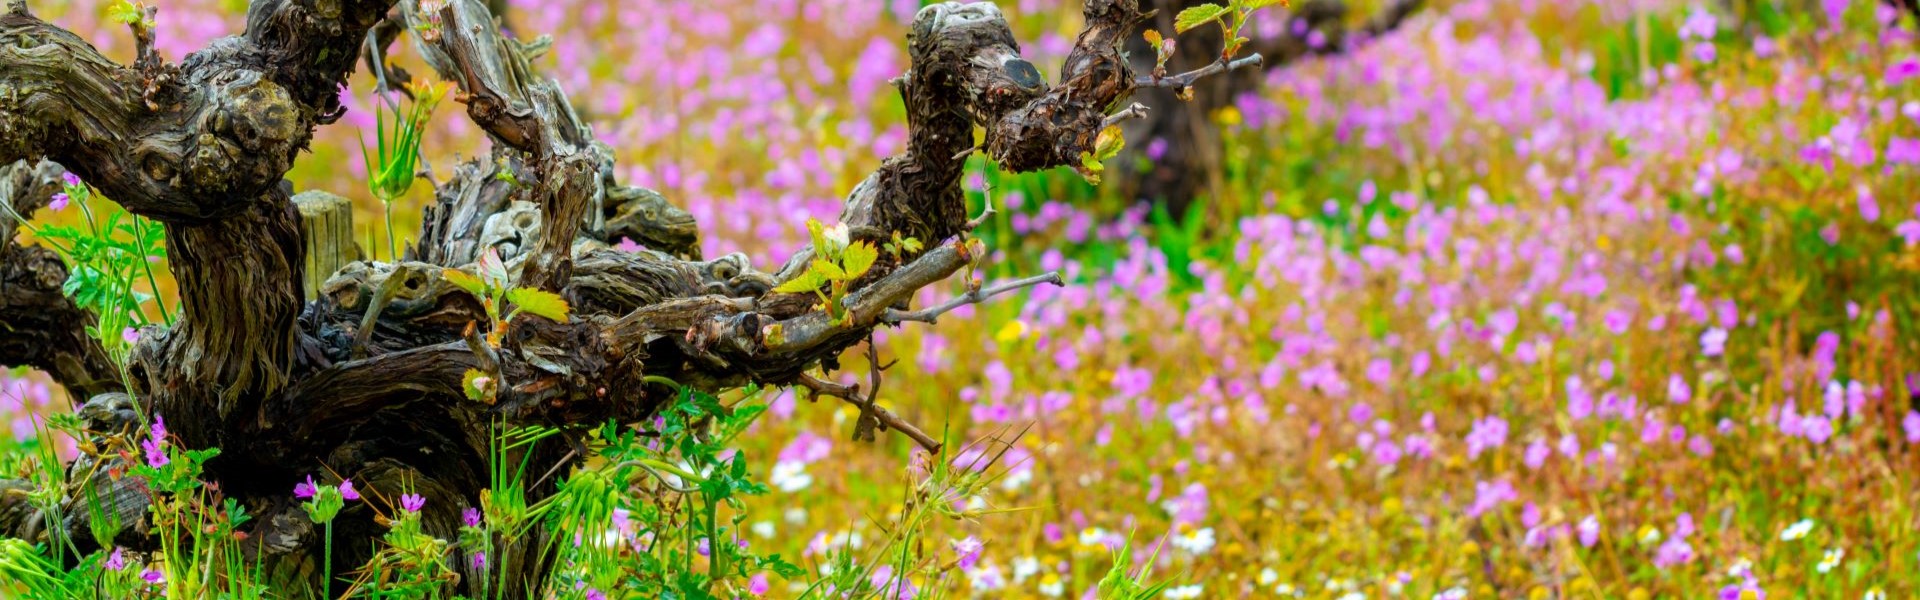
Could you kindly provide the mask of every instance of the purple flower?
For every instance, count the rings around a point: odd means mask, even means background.
[[[585,600],[607,600],[606,595],[597,589],[589,588],[584,595]]]
[[[165,452],[163,443],[157,439],[150,438],[141,443],[147,465],[152,468],[157,469],[164,467],[170,463],[170,459]]]
[[[1693,45],[1690,52],[1692,56],[1696,61],[1704,63],[1711,63],[1717,58],[1717,49],[1711,41],[1706,42],[1700,42]]]
[[[1476,482],[1475,487],[1476,492],[1474,502],[1467,508],[1467,517],[1476,518],[1502,504],[1516,500],[1518,496],[1510,481],[1503,479],[1491,482],[1481,481]]]
[[[779,461],[797,463],[805,465],[827,458],[832,448],[832,443],[830,439],[810,432],[802,432],[782,450],[778,456]]]
[[[1905,416],[1902,421],[1902,425],[1906,436],[1906,440],[1911,444],[1920,444],[1920,411],[1916,411],[1910,410]]]
[[[1710,457],[1713,452],[1713,446],[1710,440],[1703,435],[1695,435],[1688,441],[1688,449],[1696,455],[1703,457]]]
[[[1502,418],[1490,416],[1476,421],[1466,439],[1468,450],[1469,458],[1475,458],[1485,451],[1497,448],[1505,444],[1508,432],[1508,425]]]
[[[297,484],[294,490],[294,496],[299,499],[310,499],[314,498],[318,491],[318,487],[314,481],[313,477],[308,475],[305,482]]]
[[[1698,39],[1705,40],[1713,38],[1717,32],[1717,23],[1715,15],[1697,6],[1684,22],[1678,32],[1679,36],[1683,39]]]
[[[1903,222],[1896,226],[1895,233],[1901,237],[1907,246],[1912,246],[1920,243],[1920,221],[1910,219]]]
[[[755,596],[763,596],[770,590],[770,584],[767,576],[764,572],[755,574],[749,581],[748,588],[748,593]]]
[[[1608,313],[1604,316],[1603,321],[1608,330],[1617,335],[1625,333],[1631,326],[1633,318],[1631,314],[1623,310],[1616,309]]]
[[[1888,164],[1920,164],[1920,139],[1893,136],[1889,138],[1884,158]]]
[[[1728,338],[1728,332],[1722,328],[1716,327],[1708,330],[1701,336],[1700,343],[1703,354],[1708,357],[1714,357],[1723,355]]]
[[[420,495],[411,493],[401,495],[401,508],[405,511],[412,513],[418,513],[424,506],[425,502],[425,498]]]
[[[1820,445],[1830,439],[1834,432],[1833,424],[1827,417],[1819,415],[1803,417],[1801,422],[1803,429],[1803,434],[1808,440]]]
[[[1907,79],[1920,75],[1920,60],[1909,58],[1896,63],[1887,69],[1886,77],[1888,84],[1896,84]]]
[[[351,501],[356,501],[361,499],[361,497],[354,488],[350,479],[344,479],[339,486],[339,490],[344,500]]]
[[[1384,440],[1379,443],[1374,445],[1372,449],[1372,456],[1375,461],[1381,464],[1390,466],[1396,463],[1400,460],[1404,453],[1400,447],[1390,440]]]
[[[1664,569],[1669,567],[1691,562],[1695,555],[1691,546],[1682,535],[1676,535],[1660,545],[1656,550],[1653,562],[1656,567]]]
[[[1589,515],[1578,524],[1577,531],[1580,543],[1584,547],[1590,548],[1597,544],[1601,530],[1597,516]]]
[[[1524,455],[1524,464],[1530,469],[1537,469],[1541,467],[1549,456],[1551,451],[1544,439],[1535,439],[1526,449]]]
[[[133,327],[128,327],[123,329],[121,338],[128,344],[131,345],[136,343],[140,337],[139,330]]]
[[[463,522],[467,527],[476,528],[481,527],[481,512],[475,508],[470,507],[462,510],[462,516]]]
[[[1671,374],[1668,383],[1668,393],[1670,402],[1677,404],[1686,404],[1691,398],[1691,390],[1686,380],[1680,374]]]
[[[952,547],[958,556],[956,565],[962,570],[971,570],[979,560],[984,544],[975,537],[971,536],[964,539],[952,542]]]
[[[476,552],[470,556],[470,567],[475,570],[484,570],[486,567],[487,559],[485,551]]]
[[[124,553],[123,548],[115,547],[105,564],[106,569],[117,571],[125,568],[126,564],[124,557]]]
[[[69,195],[64,192],[59,192],[52,195],[48,206],[52,211],[57,212],[62,210],[67,207],[70,201]]]
[[[71,172],[63,172],[62,178],[65,185],[69,187],[73,187],[80,186],[82,182],[80,178],[75,174]]]
[[[169,464],[170,460],[165,451],[165,440],[167,433],[162,416],[155,415],[155,421],[151,427],[150,437],[141,443],[148,466],[156,469],[161,468]]]
[[[157,585],[165,582],[165,577],[163,573],[151,567],[150,567],[141,572],[141,578],[150,584]]]
[[[1715,597],[1719,600],[1763,600],[1767,597],[1765,591],[1752,581],[1747,581],[1741,583],[1731,584],[1722,588]]]

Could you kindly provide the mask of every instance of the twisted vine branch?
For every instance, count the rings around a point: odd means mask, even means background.
[[[44,156],[72,169],[128,210],[163,222],[184,299],[180,323],[146,332],[132,354],[127,396],[97,395],[94,428],[105,436],[125,429],[132,401],[165,418],[181,446],[224,448],[205,475],[259,514],[254,549],[279,572],[308,572],[319,551],[285,492],[305,473],[353,468],[372,490],[409,481],[428,497],[427,532],[450,539],[459,509],[475,505],[484,486],[490,426],[526,424],[565,428],[645,420],[672,396],[659,380],[716,391],[756,382],[851,394],[808,374],[883,327],[935,319],[953,308],[1060,278],[1053,273],[970,292],[938,307],[911,311],[911,298],[978,260],[959,180],[978,127],[986,132],[978,150],[1010,171],[1078,165],[1104,126],[1146,110],[1124,106],[1139,82],[1118,47],[1145,18],[1136,0],[1087,0],[1084,31],[1051,83],[1023,58],[1003,14],[991,3],[931,5],[916,14],[907,41],[913,67],[896,81],[908,113],[910,143],[851,191],[840,218],[863,240],[903,234],[929,242],[918,255],[884,257],[829,311],[810,293],[773,292],[811,258],[811,248],[789,257],[780,273],[762,273],[742,254],[701,261],[693,220],[657,194],[614,182],[613,155],[581,121],[558,86],[529,67],[530,46],[504,36],[482,0],[452,0],[425,11],[417,0],[402,0],[398,11],[439,75],[458,84],[469,116],[495,140],[494,156],[460,165],[441,187],[403,264],[354,262],[327,280],[312,303],[301,303],[303,248],[283,175],[316,127],[340,117],[338,91],[363,48],[392,38],[367,32],[395,5],[385,0],[255,0],[243,35],[223,39],[171,66],[147,51],[134,68],[113,64],[76,37],[35,18],[17,1],[0,18],[0,162]],[[478,301],[441,278],[444,269],[465,267],[489,247],[506,257],[520,284],[560,292],[575,306],[568,323],[515,319],[500,333],[500,347],[476,342],[475,325],[488,322]],[[542,540],[529,538],[494,562],[524,585],[537,585],[551,564]],[[465,399],[460,375],[476,367],[500,375],[500,393],[491,405]],[[80,350],[82,368],[52,369],[63,384],[84,395],[112,389]],[[581,454],[550,440],[523,449],[533,464],[554,471]],[[938,442],[867,400],[862,417],[936,447]],[[334,531],[347,539],[368,539],[381,531],[371,515],[348,511]],[[341,543],[332,561],[359,565],[366,544]],[[74,323],[22,325],[0,313],[0,324],[71,334]],[[626,254],[605,247],[621,237],[658,249]],[[42,365],[9,349],[0,341],[0,363]],[[554,491],[549,477],[528,490],[531,501]],[[0,308],[17,292],[0,287]],[[0,515],[16,512],[0,494]],[[21,254],[0,246],[0,260]]]

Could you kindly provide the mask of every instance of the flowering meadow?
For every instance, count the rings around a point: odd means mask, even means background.
[[[881,405],[950,442],[946,460],[930,460],[898,432],[851,442],[859,409],[792,389],[755,391],[768,410],[731,444],[768,493],[744,499],[734,542],[800,568],[754,575],[723,597],[839,597],[821,582],[858,564],[868,597],[1094,598],[1117,559],[1146,574],[1163,598],[1920,598],[1920,287],[1920,41],[1914,16],[1870,0],[1692,2],[1655,0],[1461,0],[1430,3],[1395,32],[1340,53],[1267,68],[1262,85],[1209,117],[1227,133],[1223,186],[1190,219],[1174,219],[1061,172],[1012,175],[976,158],[965,181],[973,203],[1000,209],[979,233],[992,251],[980,275],[990,281],[1059,270],[1069,283],[1008,296],[880,335]],[[906,69],[905,30],[918,1],[514,0],[506,24],[520,37],[554,36],[537,69],[558,80],[619,159],[622,180],[659,190],[702,223],[706,255],[785,256],[806,242],[806,219],[833,220],[852,186],[905,144],[904,110],[888,81]],[[354,197],[365,250],[384,260],[383,206],[367,192],[356,132],[372,132],[372,77],[359,73],[341,126],[323,129],[293,184]],[[0,373],[0,412],[13,434],[0,465],[25,470],[36,451],[78,452],[37,418],[68,411],[65,395],[33,372]],[[231,1],[162,0],[155,38],[169,60],[244,26],[243,7]],[[1001,6],[1042,71],[1059,64],[1081,24],[1076,3],[1009,0]],[[454,108],[435,116],[423,142],[428,164],[444,172],[459,157],[484,155],[485,137]],[[73,0],[35,9],[125,60],[133,41],[105,20],[105,2]],[[160,594],[150,559],[113,552],[132,594]],[[644,502],[622,498],[607,531],[632,550],[644,547],[627,517]],[[571,598],[644,597],[588,572]],[[397,231],[415,231],[425,190],[393,205]],[[874,557],[909,538],[924,563],[897,567]],[[307,483],[305,498],[352,506],[353,489]],[[1278,7],[1248,26],[1256,37],[1285,33],[1289,16]],[[936,462],[992,468],[964,486]],[[854,351],[834,377],[864,381],[867,360]],[[918,299],[927,306],[961,291],[957,282]],[[78,220],[71,207],[43,219]]]

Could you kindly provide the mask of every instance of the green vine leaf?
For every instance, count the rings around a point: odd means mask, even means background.
[[[1074,169],[1090,184],[1098,186],[1102,180],[1101,174],[1104,170],[1104,164],[1090,152],[1082,151],[1080,156],[1081,164]]]
[[[566,301],[557,294],[538,289],[517,287],[506,292],[507,299],[515,305],[519,311],[546,318],[553,321],[563,323],[567,321],[570,309]]]
[[[781,293],[807,293],[815,291],[829,282],[824,275],[817,271],[810,269],[809,270],[777,287],[773,291]]]
[[[809,218],[806,223],[812,245],[816,250],[823,253],[829,251],[824,231],[824,225],[816,219]]]
[[[448,268],[442,271],[442,277],[448,282],[478,297],[485,297],[485,284],[476,276],[457,269]]]
[[[476,369],[468,369],[463,376],[462,386],[468,399],[481,402],[487,402],[491,396],[489,392],[492,384],[491,378],[484,373]]]
[[[1103,161],[1117,156],[1125,146],[1124,136],[1121,128],[1117,125],[1111,125],[1102,130],[1096,137],[1093,159],[1097,161]]]
[[[143,17],[141,7],[126,0],[117,0],[107,7],[107,15],[109,19],[123,24],[132,25],[141,21]]]
[[[870,242],[862,241],[849,245],[843,256],[843,266],[847,281],[857,279],[868,271],[877,260],[879,253],[877,248]]]
[[[819,273],[829,281],[845,281],[849,279],[847,272],[838,265],[826,260],[818,259],[814,259],[810,266],[810,272],[815,272]]]
[[[1176,33],[1183,33],[1207,23],[1216,21],[1232,12],[1231,8],[1209,3],[1188,8],[1180,12],[1176,18]]]

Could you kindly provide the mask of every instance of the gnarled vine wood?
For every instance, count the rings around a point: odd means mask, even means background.
[[[308,473],[337,471],[374,490],[398,490],[403,481],[426,497],[425,531],[452,540],[461,509],[476,505],[487,482],[488,435],[495,426],[543,425],[567,431],[649,418],[673,395],[656,377],[714,391],[750,384],[796,385],[881,327],[932,319],[952,306],[912,311],[914,292],[947,279],[978,258],[964,238],[968,218],[960,181],[965,151],[977,147],[1006,169],[1026,171],[1076,165],[1137,84],[1117,46],[1146,18],[1135,0],[1088,0],[1085,29],[1052,83],[1024,60],[1003,15],[991,3],[930,5],[916,14],[907,43],[913,66],[896,81],[907,109],[911,142],[849,193],[841,218],[861,240],[910,234],[928,244],[918,255],[881,258],[830,314],[812,294],[774,292],[812,253],[808,249],[783,261],[701,257],[694,219],[659,195],[614,181],[614,151],[596,140],[556,83],[531,71],[525,44],[504,35],[481,0],[254,0],[245,30],[169,65],[148,53],[133,67],[109,62],[82,39],[36,18],[17,0],[0,17],[0,164],[16,163],[0,181],[0,200],[29,215],[61,168],[73,171],[128,211],[162,222],[183,311],[177,325],[143,331],[123,376],[84,332],[87,315],[58,293],[65,271],[50,251],[13,244],[11,223],[0,223],[0,363],[43,368],[88,405],[80,412],[99,436],[126,436],[137,411],[163,415],[181,447],[221,447],[205,477],[254,513],[249,547],[276,575],[313,578],[322,544],[288,493]],[[418,240],[398,263],[351,262],[310,290],[301,218],[284,175],[317,128],[341,116],[340,89],[365,48],[393,41],[396,23],[418,39],[431,65],[460,88],[457,98],[494,141],[491,155],[456,166],[427,208]],[[496,351],[473,343],[469,328],[489,322],[479,301],[443,280],[443,270],[467,267],[488,248],[501,252],[520,284],[560,292],[575,308],[569,321],[514,320]],[[537,532],[493,555],[490,566],[509,573],[507,589],[523,590],[542,582],[553,557]],[[360,565],[380,527],[366,510],[349,509],[335,525],[334,565]],[[37,537],[40,518],[22,506],[18,484],[0,485],[0,532]],[[578,458],[564,434],[521,450],[543,471]],[[471,367],[499,373],[499,397],[491,405],[465,399],[461,375]],[[136,481],[94,479],[114,505],[137,517],[144,493]],[[962,296],[963,303],[1059,278],[1041,276]],[[107,473],[123,457],[84,458],[74,472]],[[149,549],[155,541],[134,527],[115,543]],[[91,544],[84,522],[68,522],[78,544]],[[625,238],[648,246],[638,253],[609,248]],[[550,478],[529,492],[536,499],[555,490]],[[788,265],[770,274],[754,263]]]

